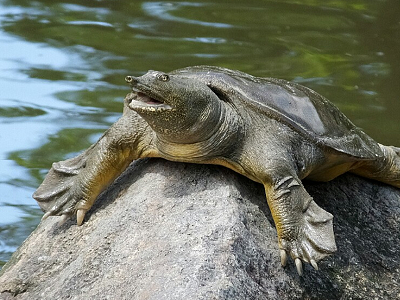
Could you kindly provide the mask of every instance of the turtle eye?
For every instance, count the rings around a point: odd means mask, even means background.
[[[158,80],[165,82],[169,81],[170,78],[169,77],[167,74],[159,74],[157,77]]]

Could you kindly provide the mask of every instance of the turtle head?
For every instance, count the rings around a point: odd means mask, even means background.
[[[156,71],[150,71],[141,77],[128,76],[124,79],[132,86],[132,93],[128,94],[126,99],[129,108],[137,112],[148,123],[161,139],[173,143],[194,143],[206,140],[214,133],[220,121],[221,111],[221,101],[215,93],[205,84],[196,79],[185,76],[181,74],[168,74]]]

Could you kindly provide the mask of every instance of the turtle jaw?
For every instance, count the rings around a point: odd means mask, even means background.
[[[172,110],[172,107],[164,102],[160,97],[154,96],[149,93],[133,88],[131,95],[133,95],[129,97],[129,108],[139,113],[141,112],[144,113],[161,112],[165,111]]]

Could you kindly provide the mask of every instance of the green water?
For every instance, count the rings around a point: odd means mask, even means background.
[[[0,267],[37,225],[42,214],[31,195],[43,179],[52,162],[72,157],[90,145],[120,116],[123,96],[129,91],[123,79],[127,75],[141,75],[149,69],[167,71],[191,65],[216,65],[240,70],[254,75],[285,78],[309,86],[333,101],[356,124],[381,143],[400,145],[400,1],[309,0],[305,1],[208,1],[160,2],[126,1],[39,1],[10,0],[0,2]]]

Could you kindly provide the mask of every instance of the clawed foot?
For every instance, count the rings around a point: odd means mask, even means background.
[[[78,226],[82,225],[85,215],[87,210],[81,209],[79,209],[76,211],[77,223]],[[58,224],[61,226],[63,224],[73,215],[73,213],[63,212],[61,215],[62,216]],[[45,220],[46,219],[50,216],[57,216],[61,213],[57,213],[55,210],[51,210],[51,211],[46,212],[43,216],[41,220]]]
[[[318,268],[317,262],[323,258],[331,254],[336,251],[336,246],[334,237],[332,220],[333,216],[321,208],[312,200],[311,200],[301,219],[301,224],[291,229],[292,233],[288,236],[297,238],[292,239],[288,238],[281,238],[279,242],[281,262],[282,266],[287,265],[288,256],[290,255],[294,261],[296,266],[297,272],[302,276],[303,270],[302,261],[310,263],[317,271]]]
[[[85,194],[80,189],[80,182],[79,174],[81,170],[85,168],[85,158],[83,153],[81,155],[72,159],[56,163],[54,163],[44,181],[38,189],[32,196],[37,200],[39,205],[45,212],[42,218],[42,221],[50,216],[62,216],[59,223],[61,225],[76,213],[78,226],[82,224],[85,214],[88,209],[88,201],[85,201]]]
[[[87,209],[80,208],[78,207],[83,206],[84,201],[78,201],[80,198],[72,196],[76,193],[71,187],[70,189],[66,189],[65,193],[60,197],[55,200],[41,197],[39,194],[35,195],[35,199],[37,199],[39,203],[45,199],[52,202],[56,202],[53,206],[47,209],[45,214],[43,215],[42,220],[46,219],[50,216],[62,216],[59,222],[59,226],[63,224],[76,212],[77,221],[77,225],[82,225]]]

